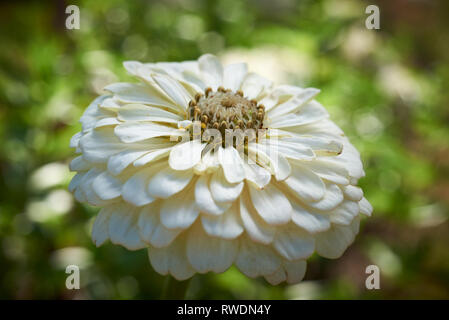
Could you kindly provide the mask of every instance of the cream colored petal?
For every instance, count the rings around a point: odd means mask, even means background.
[[[98,247],[105,243],[109,238],[109,226],[110,208],[106,207],[101,209],[95,219],[92,229],[91,236],[94,243],[97,247]]]
[[[268,116],[273,119],[280,116],[297,112],[299,110],[308,103],[315,97],[319,94],[320,90],[313,88],[307,88],[302,90],[296,94],[286,101],[274,107],[268,111]]]
[[[120,196],[121,194],[123,184],[119,179],[113,176],[106,171],[99,175],[93,180],[92,187],[96,194],[103,200],[108,200],[116,198]]]
[[[242,84],[241,89],[243,91],[244,95],[247,99],[256,99],[262,97],[265,92],[272,84],[272,82],[254,73],[248,73],[245,78]]]
[[[160,74],[153,74],[152,77],[159,86],[175,103],[181,110],[186,110],[188,106],[189,101],[193,98],[185,89],[180,83],[171,77]]]
[[[315,160],[313,161],[303,161],[302,164],[309,169],[322,178],[340,185],[349,185],[349,174],[346,168],[333,162],[324,160]]]
[[[292,169],[292,173],[284,182],[296,195],[305,201],[317,201],[323,198],[325,194],[325,185],[321,179],[314,173],[310,170],[303,166],[298,164],[295,164]]]
[[[252,240],[246,237],[242,237],[240,243],[240,248],[235,263],[238,269],[247,276],[253,278],[260,276],[273,274],[281,265],[281,259],[270,246],[265,245],[253,242]]]
[[[207,234],[217,237],[227,239],[234,239],[244,232],[243,226],[241,220],[239,216],[239,206],[238,202],[234,202],[234,203],[227,211],[222,214],[218,216],[204,215],[201,216],[201,221],[204,228]]]
[[[298,226],[302,228],[312,234],[325,231],[329,229],[331,225],[329,221],[328,215],[320,214],[311,211],[304,208],[297,203],[292,202],[292,221]]]
[[[223,84],[224,88],[229,89],[235,92],[240,89],[243,81],[248,71],[248,68],[246,63],[235,63],[237,64],[232,64],[225,66],[224,71]]]
[[[359,218],[355,218],[350,226],[333,225],[331,229],[325,232],[316,235],[316,250],[318,254],[326,258],[334,259],[338,258],[343,254],[346,249],[354,240],[359,228]]]
[[[286,271],[287,279],[286,279],[288,284],[295,284],[301,282],[304,277],[306,272],[307,266],[307,262],[304,260],[299,260],[297,261],[284,261],[283,264],[285,271]]]
[[[213,198],[211,192],[209,188],[209,175],[201,175],[197,181],[195,187],[195,198],[196,204],[200,211],[214,215],[219,215],[226,211],[231,206],[231,202],[224,203],[216,202]]]
[[[335,224],[344,225],[349,225],[358,214],[359,212],[359,206],[357,202],[351,201],[346,201],[348,200],[344,201],[338,206],[329,213],[329,216],[331,223]]]
[[[185,237],[179,236],[169,247],[159,248],[151,247],[148,249],[149,259],[152,266],[157,272],[163,275],[171,274],[176,280],[185,280],[191,277],[195,274],[195,270],[191,266],[188,261],[186,254],[186,243]]]
[[[279,225],[287,223],[290,220],[292,208],[290,203],[286,196],[278,189],[274,186],[272,184],[268,184],[265,188],[260,190],[255,188],[249,187],[250,194],[253,205],[264,221],[271,225]]]
[[[244,184],[243,182],[235,184],[230,184],[232,183],[227,182],[222,171],[218,170],[212,175],[210,183],[210,189],[213,197],[215,201],[222,202],[231,202],[237,199],[242,191]]]
[[[119,174],[132,163],[147,153],[149,152],[147,151],[125,150],[123,151],[118,153],[114,155],[109,158],[107,163],[108,169],[112,174],[117,175]]]
[[[223,67],[218,58],[210,54],[206,54],[201,56],[198,60],[198,65],[200,70],[202,74],[203,79],[206,85],[214,90],[223,84]]]
[[[191,187],[169,198],[164,200],[161,208],[160,217],[162,223],[166,228],[173,229],[185,229],[191,226],[199,215],[199,211],[196,205],[194,198],[194,193]]]
[[[168,229],[164,227],[161,223],[159,218],[161,201],[157,201],[145,206],[144,206],[140,212],[140,215],[138,221],[138,226],[140,234],[142,240],[151,245],[157,248],[165,247],[171,244],[176,238],[180,234],[181,230],[172,229]]]
[[[362,200],[359,201],[359,205],[360,213],[361,213],[367,216],[371,216],[373,209],[372,205],[369,203],[367,199],[363,197]]]
[[[353,201],[359,201],[363,198],[363,194],[364,194],[361,188],[356,186],[348,185],[342,188],[345,198],[346,198]]]
[[[160,93],[159,90],[153,87],[149,84],[139,83],[115,83],[105,87],[104,90],[109,91],[115,95],[115,98],[124,103],[129,103],[146,104],[156,106],[160,106],[167,107],[174,110],[179,111],[179,107],[178,109],[173,102],[169,100]]]
[[[329,183],[326,183],[326,191],[324,196],[320,201],[316,202],[307,202],[308,206],[321,211],[328,211],[333,209],[339,205],[343,200],[343,194],[341,190],[337,185]]]
[[[291,261],[301,259],[305,259],[309,257],[314,252],[315,246],[315,241],[313,237],[309,234],[295,225],[290,224],[286,226],[279,229],[277,233],[273,242],[274,247],[280,255],[287,259]]]
[[[281,267],[273,273],[269,275],[264,276],[265,279],[272,285],[277,285],[285,281],[286,281],[287,277],[286,273],[283,267]]]
[[[142,206],[150,203],[154,201],[154,197],[153,197],[147,192],[147,188],[148,182],[150,178],[154,172],[153,168],[148,168],[140,171],[135,174],[124,183],[122,191],[122,196],[124,200],[136,206]]]
[[[227,240],[207,235],[199,222],[189,230],[187,238],[187,256],[193,268],[200,273],[205,273],[211,271],[218,273],[226,271],[233,264],[238,252],[238,240]]]
[[[240,198],[240,216],[242,220],[244,227],[247,232],[249,237],[253,240],[264,244],[268,244],[272,242],[274,238],[276,232],[276,228],[266,223],[255,210],[252,204],[247,191],[245,191]]]
[[[162,109],[157,107],[151,107],[146,105],[138,104],[128,104],[121,107],[118,111],[118,119],[125,121],[151,121],[172,123],[176,123],[184,118],[176,114]]]
[[[119,244],[125,247],[130,250],[137,250],[145,247],[145,243],[141,241],[137,224],[138,216],[139,218],[138,210],[134,207],[130,205],[116,205],[111,211],[109,219],[109,227],[108,231],[111,242],[115,244]]]
[[[257,188],[261,189],[267,185],[270,181],[271,177],[271,175],[267,170],[260,166],[254,163],[248,163],[244,162],[245,176],[245,178],[249,181],[253,183],[253,187],[257,187]]]
[[[71,171],[86,171],[90,169],[92,165],[88,162],[85,160],[84,160],[82,156],[78,156],[71,161],[69,166]]]
[[[169,167],[163,167],[154,174],[149,180],[147,192],[153,197],[158,198],[168,198],[174,194],[179,192],[185,188],[191,180],[193,176],[193,170],[188,170],[180,171],[174,170]]]
[[[161,159],[168,156],[171,150],[171,147],[167,147],[169,148],[157,149],[149,152],[145,155],[135,161],[134,160],[133,166],[138,167],[146,165],[151,162]]]
[[[223,169],[224,175],[227,181],[231,183],[237,183],[242,181],[245,177],[245,173],[243,165],[244,163],[239,152],[235,148],[231,146],[232,147],[221,148],[221,146],[218,150],[218,158],[221,165]]]
[[[127,122],[122,124],[115,127],[114,132],[117,137],[124,143],[131,143],[157,137],[162,137],[166,136],[179,135],[179,130],[171,127],[150,122],[145,123],[133,122]]]
[[[197,139],[190,141],[182,143],[182,142],[173,147],[170,153],[169,160],[169,164],[172,169],[179,170],[186,170],[191,168],[195,166],[201,159],[201,153],[204,148],[207,144],[201,142]]]

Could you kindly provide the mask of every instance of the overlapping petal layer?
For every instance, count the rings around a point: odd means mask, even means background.
[[[108,240],[132,250],[147,248],[151,264],[158,273],[171,275],[180,280],[189,278],[196,273],[222,272],[234,264],[248,277],[263,277],[273,285],[282,282],[295,283],[301,281],[306,269],[306,259],[315,252],[324,257],[336,258],[342,255],[358,233],[360,215],[370,216],[372,208],[357,185],[364,173],[359,154],[337,126],[330,120],[327,111],[314,99],[320,90],[287,86],[274,86],[270,81],[248,71],[245,64],[223,65],[213,55],[204,55],[196,61],[173,63],[155,63],[125,62],[125,68],[140,82],[112,84],[105,88],[107,94],[95,99],[81,118],[82,131],[73,137],[70,144],[79,155],[71,163],[71,170],[77,172],[69,186],[78,201],[102,207],[93,225],[92,238],[97,247]],[[265,105],[264,127],[268,129],[264,137],[249,143],[244,154],[231,146],[210,151],[202,140],[186,140],[189,117],[187,113],[189,101],[209,87],[215,90],[220,86],[235,91],[242,90],[244,97]]]

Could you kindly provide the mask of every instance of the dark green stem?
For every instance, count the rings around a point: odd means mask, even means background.
[[[168,300],[181,300],[185,299],[188,288],[189,287],[190,279],[183,281],[179,281],[173,278],[173,277],[169,275],[167,276],[166,277],[164,287],[162,292],[161,299]]]

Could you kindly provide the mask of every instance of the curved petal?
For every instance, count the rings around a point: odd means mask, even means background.
[[[236,183],[240,182],[244,179],[245,175],[243,164],[244,163],[239,152],[235,148],[231,146],[231,147],[222,148],[220,147],[218,151],[218,158],[221,165],[223,169],[224,175],[227,181],[231,183]]]
[[[165,200],[162,205],[160,213],[160,217],[162,224],[166,227],[170,229],[185,229],[191,226],[199,215],[199,211],[197,207],[194,199],[193,190],[189,188]]]
[[[189,183],[193,177],[193,170],[188,170],[180,171],[174,170],[169,167],[165,167],[157,171],[154,176],[149,179],[147,192],[152,196],[162,198],[167,198],[179,192],[185,188]]]
[[[325,231],[329,229],[331,225],[329,219],[327,215],[315,213],[307,210],[298,204],[292,201],[292,221],[298,226],[302,228],[312,234]]]
[[[208,184],[210,178],[206,175],[201,175],[197,181],[195,187],[195,198],[197,206],[200,211],[214,215],[220,215],[230,207],[232,203],[222,203],[216,202],[213,198],[210,190]]]
[[[314,173],[310,170],[303,166],[296,163],[293,167],[292,173],[284,182],[296,195],[305,201],[317,201],[323,198],[325,194],[325,185],[321,179]]]
[[[308,258],[314,251],[315,245],[315,241],[313,237],[309,234],[295,225],[289,224],[281,229],[277,232],[274,240],[273,245],[277,252],[285,258],[291,261],[293,260],[304,259]]]
[[[150,247],[148,250],[149,259],[152,266],[157,272],[163,275],[171,274],[175,278],[180,281],[185,280],[191,277],[195,274],[195,270],[191,266],[188,261],[186,254],[185,236],[179,236],[170,246],[161,248]]]
[[[205,143],[203,144],[197,139],[191,141],[180,143],[173,147],[170,153],[169,160],[169,164],[172,169],[179,170],[186,170],[191,168],[195,166],[201,159],[201,153],[206,145]]]
[[[157,201],[146,206],[141,210],[140,215],[138,221],[138,226],[140,233],[141,239],[146,242],[157,248],[165,247],[171,244],[176,238],[180,234],[181,230],[166,229],[161,223],[159,217],[161,201]]]
[[[244,183],[242,182],[236,184],[232,184],[227,182],[222,171],[218,170],[212,175],[210,183],[210,189],[213,197],[216,201],[221,202],[231,202],[238,198],[243,189]]]
[[[292,208],[290,203],[286,196],[274,186],[272,184],[268,184],[264,189],[260,190],[255,188],[249,187],[251,199],[255,208],[262,218],[264,220],[271,225],[278,225],[287,223],[290,220]]]
[[[218,86],[221,86],[223,82],[223,67],[222,65],[216,56],[209,54],[203,54],[198,60],[198,65],[203,77],[205,84],[215,90],[217,90]]]
[[[218,273],[224,272],[226,270],[233,264],[238,252],[238,242],[235,240],[226,240],[219,238],[208,236],[204,231],[200,224],[196,224],[193,228],[190,229],[187,238],[187,256],[193,268],[200,273],[205,273],[211,271]]]
[[[138,214],[138,210],[129,205],[119,205],[114,207],[111,211],[109,219],[109,227],[108,231],[111,242],[115,244],[119,244],[125,247],[130,250],[135,250],[140,249],[145,247],[145,245],[141,240],[139,235],[139,231],[137,226]]]
[[[240,248],[235,263],[238,269],[247,276],[252,278],[260,276],[272,274],[281,266],[281,259],[270,246],[256,243],[246,237],[242,237],[240,243]]]
[[[245,63],[237,63],[235,64],[231,64],[224,67],[223,85],[225,89],[229,89],[235,92],[241,88],[241,85],[247,73],[248,69],[247,64]]]
[[[110,174],[106,171],[99,175],[93,180],[92,187],[96,194],[103,200],[108,200],[116,198],[121,195],[122,187],[122,182],[118,179]]]
[[[235,202],[227,211],[222,214],[218,216],[213,216],[205,215],[201,216],[201,221],[204,228],[207,234],[217,237],[227,239],[234,239],[238,237],[244,230],[241,221],[239,217],[239,209],[238,202]]]

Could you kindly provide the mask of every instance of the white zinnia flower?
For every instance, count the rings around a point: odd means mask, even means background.
[[[71,144],[80,155],[71,162],[71,169],[77,172],[69,187],[79,201],[102,207],[93,225],[92,238],[98,247],[108,240],[132,250],[148,248],[150,262],[158,273],[171,275],[180,280],[187,279],[196,273],[223,272],[234,264],[248,277],[263,276],[271,284],[300,282],[304,275],[307,259],[315,252],[326,258],[338,258],[352,242],[359,229],[360,214],[371,215],[372,208],[357,185],[364,173],[359,154],[337,126],[329,118],[327,111],[314,98],[320,90],[309,88],[305,89],[287,85],[275,86],[268,80],[248,71],[245,63],[222,66],[215,56],[207,54],[194,61],[175,63],[154,63],[124,62],[128,72],[139,79],[139,83],[115,83],[104,88],[109,94],[96,98],[81,117],[82,131],[72,138]],[[175,140],[180,137],[194,137],[193,120],[200,120],[201,130],[215,128],[224,135],[225,129],[266,129],[244,143],[243,150],[234,145],[216,144],[213,150],[205,139]]]

